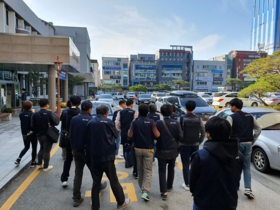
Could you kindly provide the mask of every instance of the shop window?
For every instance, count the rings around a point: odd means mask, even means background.
[[[113,65],[120,66],[120,62],[113,62]]]

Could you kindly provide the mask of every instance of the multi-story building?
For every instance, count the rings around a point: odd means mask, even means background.
[[[279,14],[280,10],[280,0],[253,0],[253,7],[251,37],[251,50],[254,51],[261,50],[265,50],[270,56],[275,51],[280,50],[280,24],[279,26],[280,16]]]
[[[106,56],[102,57],[102,69],[103,83],[101,84],[108,86],[113,86],[117,85],[121,87],[128,87],[129,82],[128,67],[128,57],[126,56]]]
[[[149,89],[154,89],[154,87],[157,83],[156,74],[156,67],[155,54],[138,54],[136,55],[130,55],[129,71],[130,79],[130,85],[133,86],[139,84],[146,86]]]
[[[100,76],[99,65],[98,60],[94,59],[92,59],[91,62],[91,71],[94,75],[94,82],[92,86],[93,87],[97,87],[101,85],[100,80]]]
[[[171,45],[171,49],[160,49],[155,53],[155,57],[157,65],[157,80],[158,84],[166,84],[173,85],[172,79],[173,80],[177,80],[181,79],[185,81],[187,81],[191,83],[192,77],[193,52],[192,47],[193,46],[183,46]]]
[[[193,77],[194,75],[193,84],[193,90],[195,91],[204,92],[211,91],[215,92],[218,91],[218,87],[222,87],[225,86],[225,80],[227,76],[225,61],[201,60],[194,60],[193,63]]]

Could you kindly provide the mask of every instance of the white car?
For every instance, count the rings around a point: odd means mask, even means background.
[[[159,98],[164,97],[167,95],[164,93],[156,92],[158,93],[153,93],[151,97],[152,102],[154,102],[155,103]]]
[[[136,96],[135,92],[128,92],[126,96],[127,99],[136,97]]]
[[[218,92],[214,94],[212,106],[213,105],[214,107],[217,106],[221,108],[224,107],[230,107],[230,105],[229,103],[232,99],[237,98],[238,98],[238,94],[237,92]],[[246,107],[256,107],[261,106],[261,103],[257,100],[252,97],[247,97],[245,98],[239,98],[239,99],[243,101],[243,106]]]
[[[102,91],[98,91],[95,95],[96,100],[98,100],[99,96],[105,93]]]
[[[273,105],[280,105],[280,96],[276,96],[272,97],[267,97],[263,99],[266,104],[270,106]]]
[[[155,104],[157,108],[157,111],[160,112],[161,106],[166,103],[166,100],[171,96],[164,96],[166,97],[162,97],[157,100]]]
[[[111,95],[109,94],[103,94],[99,96],[98,101],[107,102],[113,107],[114,105],[113,99]]]
[[[91,101],[93,106],[91,115],[94,116],[98,115],[97,114],[96,111],[96,107],[101,104],[103,104],[107,106],[108,106],[109,110],[109,113],[108,118],[112,120],[113,118],[113,111],[111,107],[111,104],[107,103],[109,102],[95,101]]]
[[[124,99],[124,97],[123,93],[114,93],[113,95],[113,99],[120,100],[120,99]]]

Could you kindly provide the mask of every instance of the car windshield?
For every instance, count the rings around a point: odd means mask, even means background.
[[[162,97],[167,95],[163,93],[162,93],[156,95],[159,97]]]
[[[183,106],[185,106],[186,102],[191,101],[192,101],[196,102],[196,107],[209,107],[209,106],[204,100],[199,97],[195,98],[180,98],[181,104]]]
[[[280,130],[280,113],[275,113],[275,112],[273,113],[251,113],[255,118],[260,125],[263,131],[264,130]]]
[[[135,93],[134,92],[130,92],[127,94],[131,95],[135,95]]]
[[[214,94],[214,97],[220,97],[226,95],[228,93],[220,93],[218,92]]]
[[[148,94],[141,94],[140,96],[139,94],[139,98],[150,98],[152,96]]]
[[[103,94],[102,96],[101,94],[99,98],[102,99],[100,98],[112,99],[112,96],[107,94]]]
[[[93,103],[93,106],[91,115],[96,115],[96,107],[101,104],[108,106],[109,110],[109,116],[112,116],[113,114],[112,109],[109,104],[103,103]]]

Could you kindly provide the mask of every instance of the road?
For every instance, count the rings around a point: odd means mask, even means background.
[[[66,189],[61,187],[60,176],[62,172],[63,162],[61,155],[61,150],[58,146],[54,146],[50,163],[54,166],[54,169],[48,172],[44,172],[37,169],[26,167],[6,188],[1,190],[0,195],[0,204],[1,210],[7,209],[18,210],[67,210],[72,209],[72,196],[74,172],[75,166],[73,162],[72,165],[69,180],[69,185]],[[173,188],[174,190],[168,194],[168,201],[162,201],[160,197],[158,174],[158,167],[157,162],[153,167],[152,190],[150,194],[150,202],[145,202],[141,199],[141,195],[137,181],[132,175],[132,169],[125,169],[123,160],[115,160],[116,167],[120,182],[123,186],[126,197],[128,196],[132,201],[131,205],[126,209],[131,210],[139,210],[145,208],[145,210],[169,210],[192,209],[193,202],[192,197],[190,192],[184,190],[181,186],[183,179],[181,168],[180,157],[178,157],[178,163],[175,168],[175,178]],[[243,180],[241,182],[240,192],[238,192],[239,196],[238,210],[262,210],[266,209],[275,210],[279,210],[280,200],[279,202],[280,190],[280,172],[274,171],[268,174],[263,174],[256,171],[252,166],[252,188],[255,195],[256,199],[252,200],[248,200],[243,194],[244,193]],[[90,196],[92,181],[89,170],[85,167],[83,183],[81,190],[83,196],[85,196],[85,201],[77,209],[90,209],[90,205],[91,201]],[[101,209],[107,210],[116,209],[116,205],[114,197],[108,188],[101,193]],[[106,182],[106,176],[102,179]],[[137,109],[137,104],[134,108]]]

